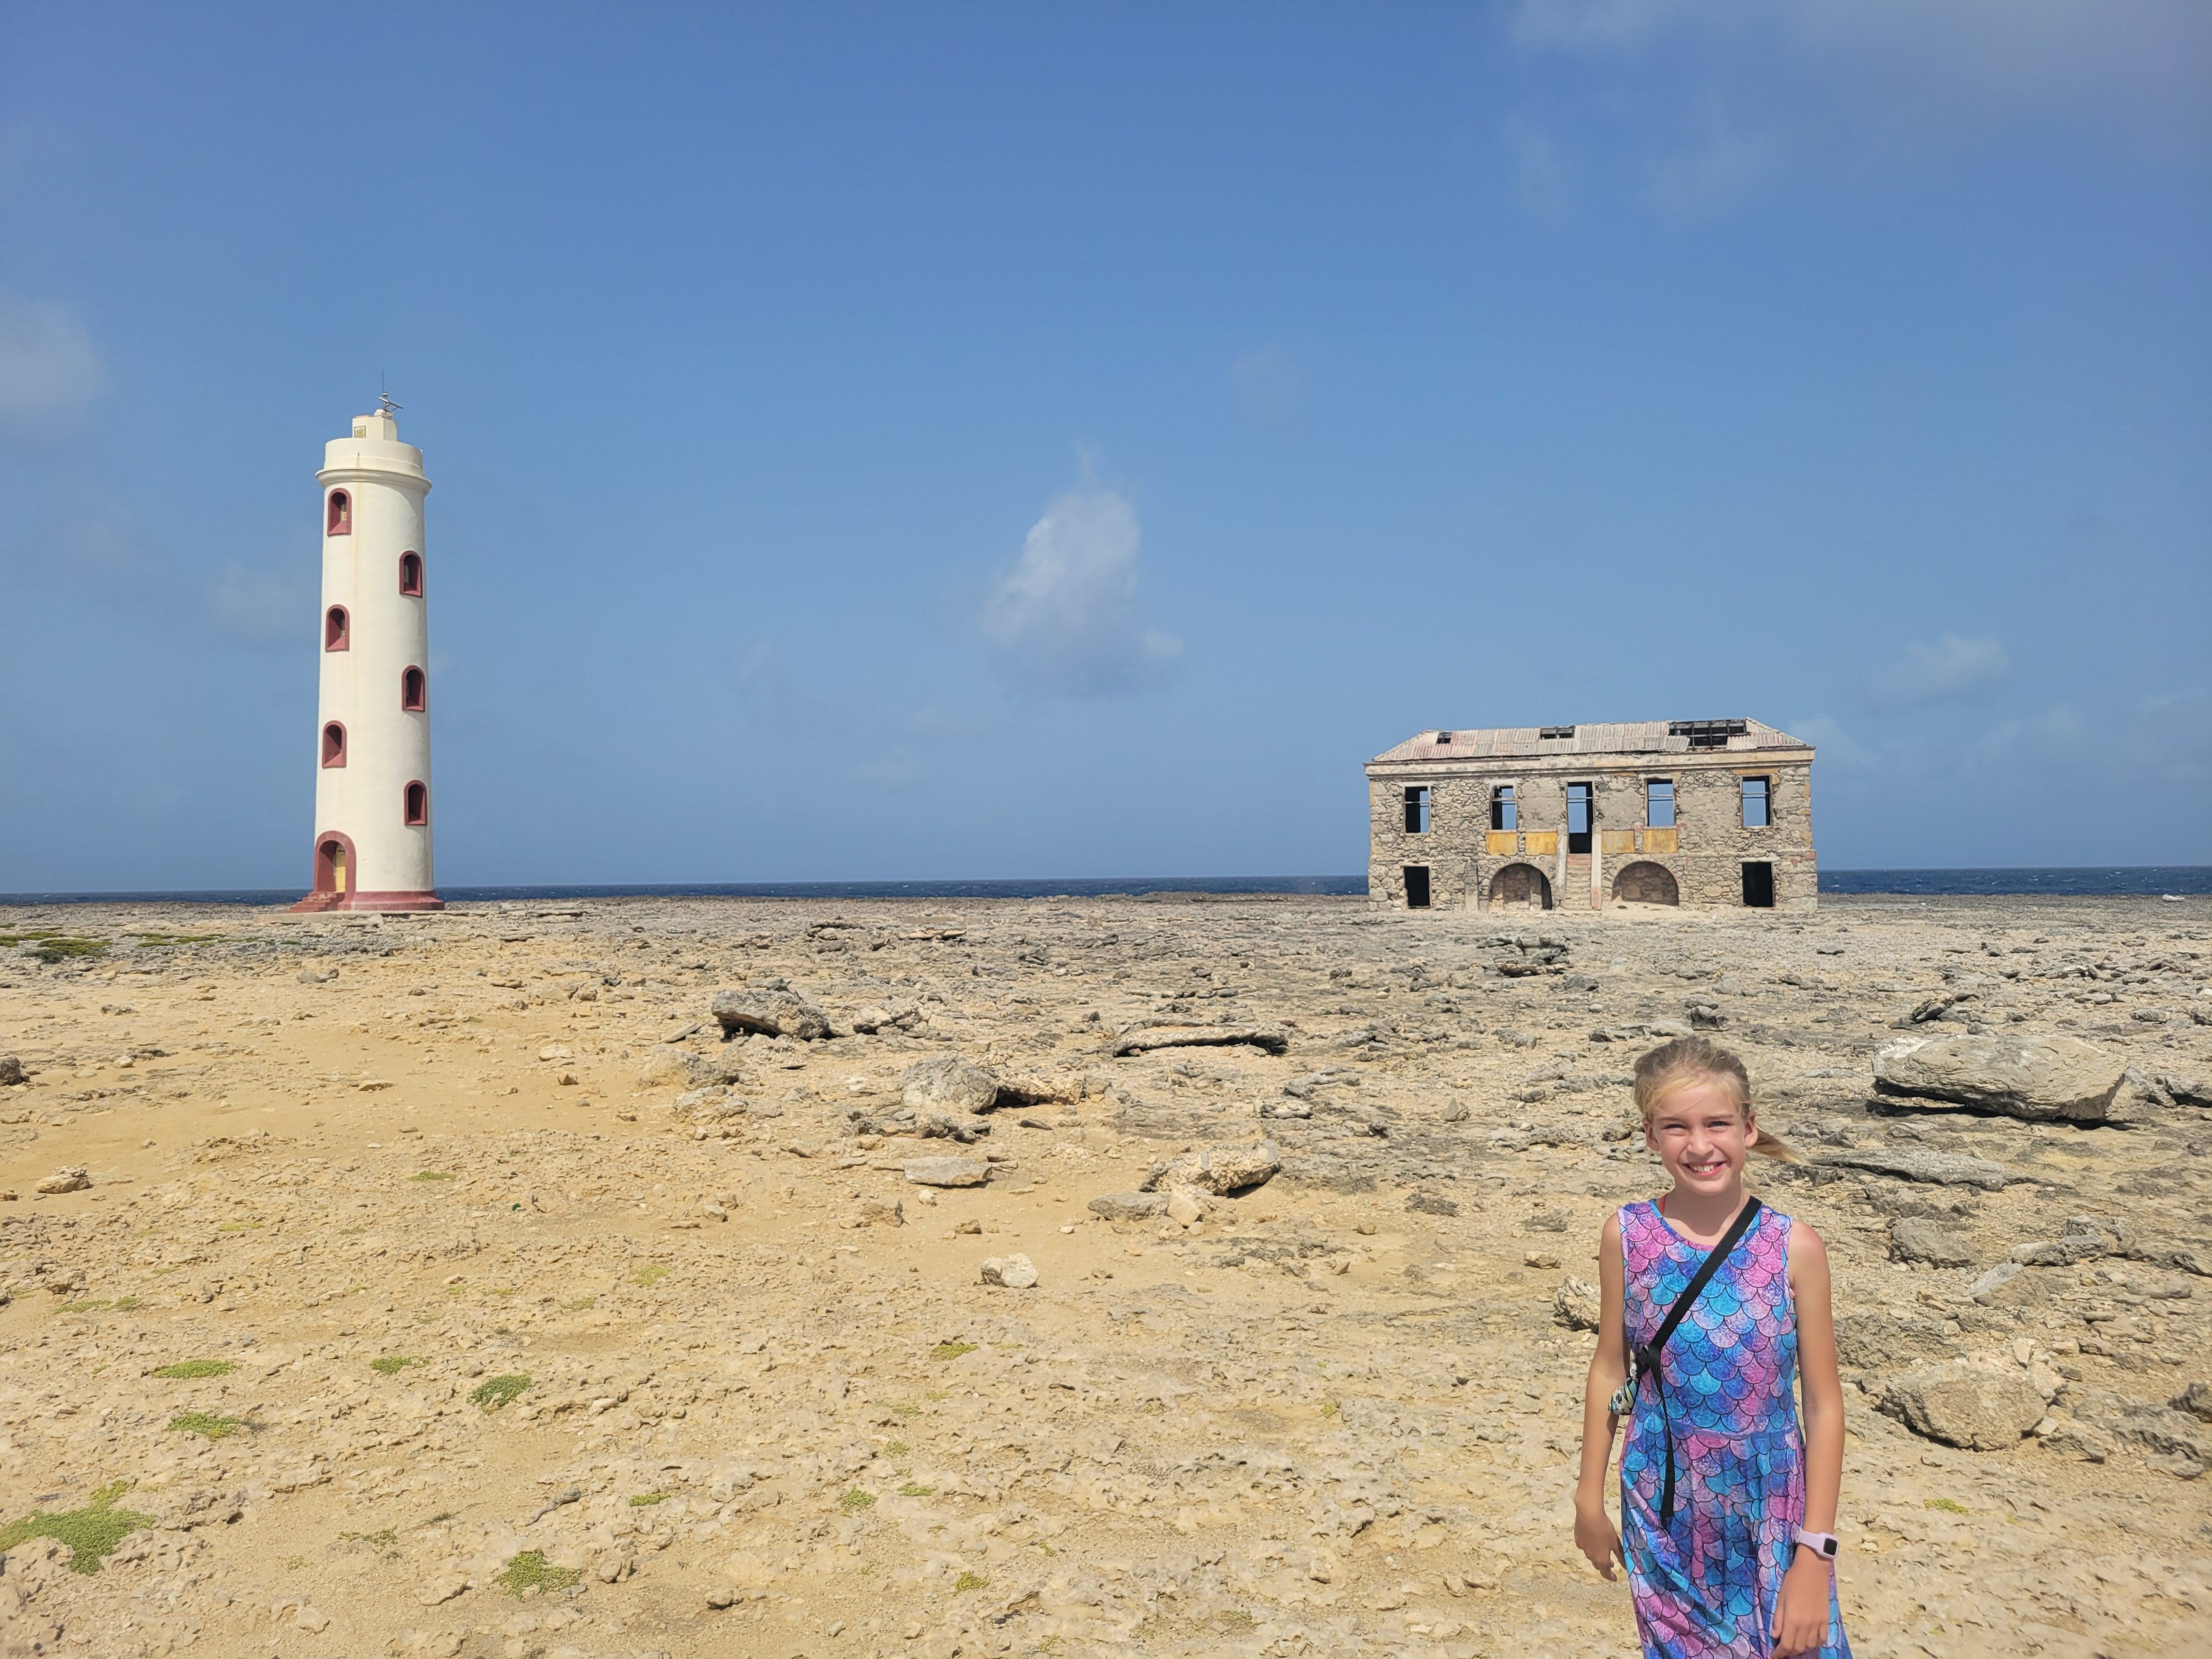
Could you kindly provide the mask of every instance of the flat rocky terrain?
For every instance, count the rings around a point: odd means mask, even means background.
[[[0,1652],[100,1656],[1245,1655],[1630,1655],[1626,1589],[1596,1579],[1571,1547],[1570,1512],[1595,1236],[1611,1207],[1657,1189],[1626,1088],[1636,1054],[1693,1025],[1737,1048],[1803,1167],[1753,1166],[1764,1197],[1820,1229],[1832,1252],[1849,1408],[1841,1593],[1860,1654],[2130,1656],[2212,1651],[2212,901],[1832,898],[1817,914],[1383,914],[1355,899],[1167,897],[922,904],[645,900],[467,907],[419,918],[298,917],[222,906],[66,906],[0,914]]]

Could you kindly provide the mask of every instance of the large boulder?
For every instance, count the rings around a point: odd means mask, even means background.
[[[2014,1446],[2043,1419],[2051,1396],[2027,1373],[1966,1361],[1955,1361],[1896,1377],[1887,1386],[1881,1408],[1923,1437],[1969,1449],[1992,1450]]]
[[[1553,1315],[1555,1322],[1574,1330],[1595,1331],[1601,1322],[1602,1304],[1599,1288],[1579,1278],[1570,1276],[1562,1280],[1554,1295]]]
[[[1110,1221],[1148,1219],[1165,1215],[1168,1206],[1168,1194],[1156,1192],[1137,1192],[1100,1195],[1091,1199],[1087,1206],[1090,1211]]]
[[[902,1079],[902,1104],[920,1112],[957,1111],[973,1113],[986,1111],[997,1103],[1000,1091],[1000,1081],[990,1071],[957,1054],[946,1054],[923,1060],[908,1069]]]
[[[1945,1152],[1921,1146],[1852,1148],[1820,1153],[1812,1160],[1814,1169],[1860,1170],[1920,1182],[1995,1191],[2036,1179],[1972,1155]]]
[[[989,1178],[991,1166],[985,1159],[951,1156],[910,1159],[902,1166],[906,1179],[917,1185],[940,1188],[962,1188],[984,1185]]]
[[[1886,1097],[1928,1103],[1937,1109],[1969,1109],[2036,1121],[2105,1121],[2110,1115],[2126,1070],[2125,1060],[2074,1037],[2061,1036],[1992,1035],[1902,1038],[1882,1048],[1875,1056],[1875,1091]]]
[[[1977,1258],[1970,1243],[1924,1217],[1899,1217],[1891,1223],[1891,1255],[1894,1260],[1949,1268],[1970,1267]]]
[[[738,1066],[719,1056],[702,1055],[679,1046],[660,1043],[649,1050],[635,1078],[639,1088],[675,1087],[690,1091],[737,1081],[742,1074]]]
[[[1215,1195],[1227,1195],[1262,1184],[1281,1168],[1280,1154],[1273,1145],[1263,1140],[1244,1147],[1212,1146],[1191,1150],[1156,1165],[1142,1185],[1142,1190],[1173,1193],[1179,1189],[1191,1189]]]
[[[710,1011],[728,1038],[744,1032],[786,1036],[802,1041],[815,1041],[832,1035],[827,1013],[803,993],[793,991],[781,980],[774,980],[758,988],[722,991],[714,997]]]
[[[28,1081],[19,1057],[10,1054],[0,1055],[0,1086],[21,1085]]]

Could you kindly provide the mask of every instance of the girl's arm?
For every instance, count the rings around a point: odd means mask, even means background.
[[[1796,1308],[1806,1458],[1806,1530],[1832,1534],[1835,1528],[1845,1435],[1842,1391],[1838,1369],[1829,1269],[1824,1243],[1810,1226],[1793,1221],[1789,1251],[1789,1274]],[[1774,1650],[1778,1656],[1814,1651],[1822,1645],[1827,1632],[1832,1569],[1813,1552],[1798,1546],[1787,1570],[1777,1611]]]
[[[1586,1382],[1583,1444],[1575,1502],[1575,1543],[1608,1581],[1618,1577],[1614,1560],[1623,1559],[1619,1532],[1606,1510],[1604,1491],[1615,1425],[1608,1401],[1626,1377],[1622,1249],[1617,1214],[1607,1218],[1601,1231],[1599,1252],[1601,1305],[1596,1346]]]

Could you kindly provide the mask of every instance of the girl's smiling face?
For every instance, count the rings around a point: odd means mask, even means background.
[[[1719,1197],[1740,1182],[1750,1146],[1758,1139],[1754,1115],[1739,1101],[1728,1080],[1699,1077],[1669,1091],[1655,1103],[1645,1130],[1646,1146],[1656,1154],[1678,1187],[1700,1194]]]

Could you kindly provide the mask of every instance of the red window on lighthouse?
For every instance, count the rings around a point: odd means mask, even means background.
[[[420,781],[410,781],[405,787],[404,793],[404,823],[410,827],[427,827],[428,809],[427,786]]]
[[[410,551],[402,554],[399,563],[399,592],[403,597],[421,597],[423,593],[423,573],[422,559],[418,554]]]
[[[325,631],[325,649],[328,652],[346,651],[349,646],[349,625],[348,613],[344,607],[333,605],[326,611]]]
[[[326,505],[326,535],[349,534],[351,531],[349,494],[343,490],[332,490],[328,496]]]
[[[426,678],[422,668],[410,666],[403,671],[401,684],[401,706],[404,712],[423,712],[427,705],[427,690]]]
[[[346,763],[346,730],[342,723],[334,721],[326,724],[322,732],[321,751],[321,765],[325,768],[343,768]]]

